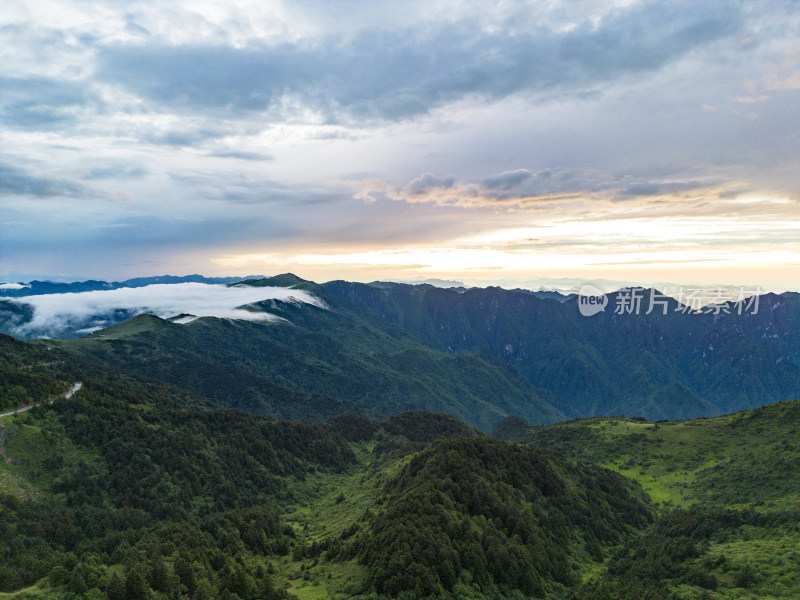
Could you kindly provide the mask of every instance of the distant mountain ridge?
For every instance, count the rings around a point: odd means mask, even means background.
[[[320,286],[352,309],[398,327],[432,347],[445,352],[467,351],[507,363],[524,375],[535,386],[549,391],[560,400],[554,405],[570,416],[639,415],[655,420],[709,416],[800,396],[800,293],[760,295],[758,313],[738,312],[730,302],[719,313],[683,311],[675,299],[665,299],[666,315],[659,308],[648,314],[615,314],[618,292],[608,294],[610,309],[590,317],[581,316],[576,297],[560,302],[498,287],[474,288],[462,291],[396,284],[390,287],[335,281]]]
[[[168,275],[136,278],[125,280],[121,282],[113,282],[97,280],[89,280],[77,282],[59,282],[35,280],[25,283],[23,288],[7,289],[0,288],[0,297],[8,297],[13,298],[44,294],[71,293],[141,287],[157,284],[197,283],[220,284],[227,284],[249,279],[263,279],[264,275],[256,275],[244,277],[208,277],[195,274],[184,276],[176,276]]]
[[[541,423],[561,418],[623,415],[659,420],[710,416],[800,397],[800,294],[760,295],[758,311],[741,311],[733,304],[692,312],[669,297],[653,310],[630,314],[614,309],[630,291],[607,294],[608,309],[590,317],[581,316],[577,297],[549,298],[523,290],[506,290],[498,287],[444,289],[427,284],[330,282],[319,284],[289,274],[227,283],[233,287],[272,287],[302,290],[320,299],[322,308],[272,300],[247,305],[248,312],[266,311],[280,320],[275,323],[232,323],[208,318],[185,325],[158,320],[144,324],[143,317],[100,332],[73,346],[117,367],[183,386],[223,404],[271,414],[326,418],[346,409],[379,416],[416,408],[452,413],[486,430],[505,416],[514,415]],[[24,305],[0,300],[0,331],[31,317]],[[177,351],[180,362],[167,361]],[[646,298],[651,290],[637,289]],[[225,348],[224,357],[214,352]]]

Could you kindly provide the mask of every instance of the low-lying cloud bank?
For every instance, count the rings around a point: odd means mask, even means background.
[[[14,333],[22,337],[29,337],[33,334],[54,337],[68,331],[87,333],[91,330],[103,327],[138,314],[149,313],[165,318],[181,314],[259,321],[276,320],[275,316],[262,311],[248,310],[243,306],[266,300],[276,300],[309,304],[319,307],[325,307],[323,302],[308,292],[285,288],[263,287],[231,287],[220,285],[198,283],[158,284],[143,287],[31,296],[11,301],[21,304],[27,304],[33,307],[33,319],[17,327]]]

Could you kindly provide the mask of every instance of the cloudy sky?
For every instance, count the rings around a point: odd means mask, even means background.
[[[209,275],[293,272],[313,280],[436,277],[512,284],[562,278],[738,284],[797,290],[800,274],[800,14],[796,1],[620,1],[461,2],[457,0],[219,1],[6,0],[0,13],[0,280],[106,278],[198,272]]]

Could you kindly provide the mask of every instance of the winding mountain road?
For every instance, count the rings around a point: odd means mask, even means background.
[[[78,381],[73,384],[69,391],[44,401],[16,409],[12,411],[0,414],[0,418],[27,411],[37,406],[44,404],[51,404],[60,399],[68,399],[74,395],[82,386],[82,382]]]

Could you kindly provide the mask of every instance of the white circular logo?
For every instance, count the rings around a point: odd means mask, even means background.
[[[591,316],[604,311],[608,303],[608,298],[602,289],[592,284],[585,284],[579,289],[577,300],[580,313],[584,316]]]

